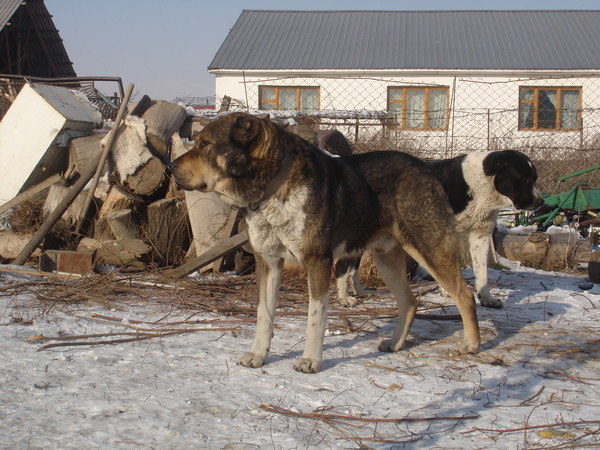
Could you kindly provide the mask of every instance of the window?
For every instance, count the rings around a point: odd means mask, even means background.
[[[539,88],[521,87],[519,95],[519,130],[577,130],[581,129],[581,87],[549,88]]]
[[[259,109],[264,110],[294,110],[308,112],[317,111],[319,108],[319,87],[285,87],[259,86]]]
[[[388,90],[388,111],[393,115],[393,122],[403,129],[428,130],[445,130],[448,126],[448,87],[390,87]]]

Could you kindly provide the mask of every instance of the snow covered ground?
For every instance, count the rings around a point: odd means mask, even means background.
[[[193,313],[166,306],[174,288],[164,287],[164,298],[127,303],[116,301],[111,308],[86,303],[47,309],[30,293],[9,296],[10,288],[0,291],[0,352],[2,359],[0,398],[0,447],[13,449],[36,448],[277,448],[534,448],[600,445],[600,285],[584,291],[579,287],[584,277],[534,270],[503,260],[510,270],[490,270],[494,293],[506,302],[503,310],[478,309],[483,344],[478,355],[458,356],[451,352],[462,330],[459,322],[416,319],[407,349],[393,355],[377,352],[377,342],[393,330],[394,318],[379,317],[360,324],[350,316],[347,334],[335,329],[326,337],[323,370],[314,376],[294,372],[292,364],[302,351],[305,322],[297,316],[279,316],[271,357],[262,369],[249,369],[236,365],[237,357],[250,346],[254,327],[251,322],[210,312]],[[111,333],[110,339],[132,339],[123,332],[143,334],[157,331],[174,333],[165,337],[102,345],[52,347],[38,351],[45,344],[96,341],[106,336],[82,336]],[[33,276],[1,273],[0,286],[37,280]],[[357,307],[390,306],[394,302],[384,291]],[[422,295],[425,304],[452,304],[435,291]],[[454,306],[434,312],[456,314]],[[41,340],[41,335],[65,340]]]

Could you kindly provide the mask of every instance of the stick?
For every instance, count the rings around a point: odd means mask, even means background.
[[[75,228],[74,232],[78,233],[82,223],[87,213],[94,193],[96,189],[108,156],[113,146],[117,133],[118,129],[125,114],[134,86],[132,83],[130,83],[119,109],[115,122],[108,136],[106,145],[102,153],[95,172],[92,183],[87,195],[78,221]]]
[[[244,245],[248,242],[248,236],[247,232],[243,232],[223,240],[217,245],[201,255],[189,262],[184,264],[179,267],[166,273],[175,277],[183,277],[205,266]]]
[[[468,419],[477,419],[481,417],[478,415],[468,415],[448,417],[446,416],[417,418],[369,418],[353,416],[341,414],[329,414],[317,412],[311,413],[304,413],[296,412],[274,405],[268,404],[264,404],[259,407],[268,412],[297,417],[305,418],[315,420],[321,420],[325,421],[329,420],[340,421],[356,421],[370,423],[392,423],[415,422],[440,421],[458,421]]]

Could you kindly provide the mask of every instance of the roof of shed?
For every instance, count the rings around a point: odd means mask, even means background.
[[[69,58],[62,40],[46,7],[43,0],[0,0],[0,31],[4,29],[21,7],[28,8],[28,12],[24,16],[27,24],[31,24],[36,33],[28,29],[11,30],[7,29],[5,32],[13,31],[7,45],[14,47],[20,46],[27,59],[27,72],[22,74],[19,70],[14,74],[47,77],[72,77],[76,76],[72,63]],[[18,28],[24,25],[19,21],[11,24],[11,28]],[[31,43],[28,33],[38,37],[35,41]]]
[[[583,70],[600,68],[600,10],[442,11],[328,11],[244,10],[231,30],[209,66],[208,70],[373,70],[402,69],[533,70]]]
[[[22,2],[22,0],[0,0],[0,30],[2,30],[6,24],[10,19],[16,10],[18,9]]]

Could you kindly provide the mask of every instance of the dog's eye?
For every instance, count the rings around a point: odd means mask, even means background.
[[[206,147],[209,143],[209,142],[203,139],[198,139],[196,144],[198,148],[202,149],[202,148]]]

